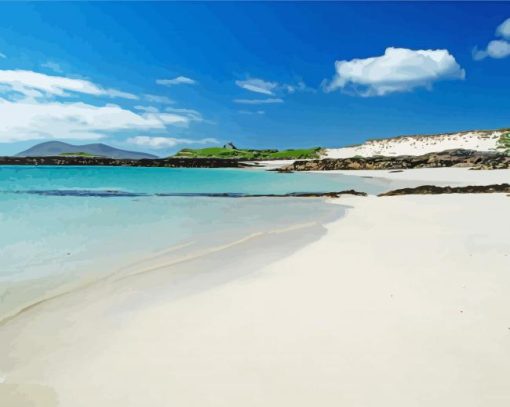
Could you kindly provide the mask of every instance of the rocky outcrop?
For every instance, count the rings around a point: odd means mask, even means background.
[[[472,193],[510,193],[510,184],[504,183],[506,184],[496,184],[481,186],[467,186],[455,187],[447,186],[443,187],[431,185],[425,185],[413,188],[408,188],[398,189],[380,194],[378,196],[393,196],[400,195],[423,194],[442,194],[465,193],[463,194]]]
[[[314,171],[319,170],[323,171],[334,170],[382,170],[424,168],[453,167],[471,167],[474,169],[505,169],[510,168],[510,156],[506,154],[494,152],[483,152],[471,150],[456,149],[435,153],[431,153],[418,156],[401,156],[391,157],[385,156],[363,157],[356,157],[336,159],[328,159],[301,161],[296,161],[291,164],[278,169],[281,172],[304,171]]]
[[[143,167],[166,167],[175,168],[179,167],[190,168],[239,168],[251,166],[235,159],[203,158],[176,158],[154,159],[118,159],[102,157],[68,157],[60,156],[38,157],[15,157],[9,156],[7,157],[0,157],[0,165],[43,165],[64,166],[68,165],[77,166],[120,166]]]

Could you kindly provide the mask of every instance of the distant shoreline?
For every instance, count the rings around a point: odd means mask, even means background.
[[[171,158],[149,159],[119,159],[103,157],[56,156],[34,157],[25,157],[5,156],[0,158],[0,165],[10,165],[61,166],[114,166],[137,167],[157,167],[180,168],[242,168],[252,166],[236,159],[208,158]]]

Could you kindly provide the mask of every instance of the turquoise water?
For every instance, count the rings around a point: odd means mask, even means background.
[[[299,173],[283,174],[258,170],[138,168],[128,167],[38,167],[0,166],[0,317],[10,314],[42,298],[54,295],[62,290],[117,273],[132,272],[141,264],[140,259],[164,258],[167,263],[192,255],[198,255],[209,248],[231,243],[248,235],[310,222],[325,222],[341,215],[342,206],[326,204],[320,199],[274,198],[248,198],[240,199],[187,196],[181,197],[156,195],[178,193],[231,193],[274,194],[309,191],[335,191],[353,188],[373,193],[383,189],[372,181],[349,177]]]
[[[305,173],[293,173],[283,174],[271,171],[257,170],[222,169],[192,169],[117,167],[82,167],[46,166],[42,167],[0,166],[0,191],[55,190],[112,190],[133,193],[240,193],[263,194],[279,194],[293,192],[316,192],[335,191],[354,188],[373,193],[380,192],[380,187],[372,182],[354,177]]]

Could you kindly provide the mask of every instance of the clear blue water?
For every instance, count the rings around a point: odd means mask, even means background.
[[[259,170],[139,168],[127,167],[46,167],[0,166],[0,318],[43,298],[53,295],[66,287],[72,287],[116,273],[135,269],[141,260],[164,256],[167,261],[199,253],[207,248],[233,242],[248,235],[310,222],[325,222],[342,214],[342,206],[326,204],[320,199],[274,198],[247,198],[243,199],[196,197],[172,197],[155,195],[177,193],[226,193],[279,194],[293,192],[337,191],[352,188],[372,193],[380,192],[383,188],[370,180],[348,177],[301,173],[283,174]],[[58,191],[72,191],[60,197]]]
[[[292,192],[321,192],[355,188],[370,193],[380,192],[380,186],[368,180],[364,180],[357,177],[323,175],[310,173],[282,173],[260,170],[219,169],[144,168],[130,167],[47,167],[0,166],[0,191],[55,190],[112,190],[133,193],[239,193],[262,194],[280,194]]]

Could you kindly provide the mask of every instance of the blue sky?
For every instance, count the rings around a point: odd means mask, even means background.
[[[510,19],[510,3],[397,3],[63,3],[0,4],[0,154],[13,154],[40,141],[56,139],[80,144],[99,141],[120,147],[166,155],[181,148],[205,146],[232,141],[240,147],[263,148],[273,147],[342,146],[377,137],[474,129],[510,127]]]

